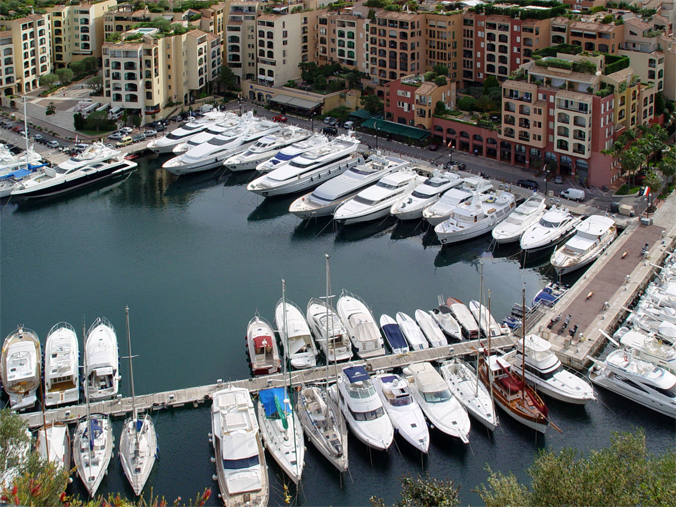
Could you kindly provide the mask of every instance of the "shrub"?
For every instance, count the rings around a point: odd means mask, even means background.
[[[461,98],[457,101],[457,105],[458,109],[465,111],[471,111],[475,108],[476,101],[477,100],[472,97],[468,97],[466,96]]]

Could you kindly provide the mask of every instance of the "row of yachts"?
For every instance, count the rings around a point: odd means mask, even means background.
[[[108,415],[90,412],[90,402],[113,399],[119,394],[119,357],[117,336],[113,326],[106,318],[97,318],[85,333],[83,378],[81,383],[79,368],[79,348],[77,334],[73,326],[63,322],[54,326],[47,335],[44,350],[44,372],[42,349],[38,336],[34,331],[21,326],[7,336],[3,344],[0,368],[3,388],[8,395],[11,408],[19,412],[32,407],[38,402],[36,394],[44,375],[42,409],[79,402],[82,383],[87,410],[86,416],[78,421],[71,444],[69,427],[62,423],[48,423],[38,430],[36,448],[40,455],[66,470],[72,470],[71,457],[80,478],[92,498],[107,473],[115,445],[111,420]],[[123,470],[136,495],[140,495],[156,460],[158,445],[153,418],[136,410],[132,372],[131,376],[132,396],[132,415],[124,421],[119,446],[119,455]],[[131,372],[131,343],[127,308],[127,334]]]

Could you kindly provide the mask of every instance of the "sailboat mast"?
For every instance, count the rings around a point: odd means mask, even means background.
[[[526,323],[525,300],[525,282],[522,291],[522,380],[523,384],[522,395],[522,402],[524,402],[525,398],[526,383],[525,378],[525,333]]]
[[[480,341],[483,324],[482,321],[483,299],[483,263],[480,259],[480,286],[479,309],[479,339]],[[486,333],[489,334],[491,333]]]
[[[330,328],[329,319],[329,260],[330,256],[327,254],[325,254],[325,275],[326,297],[325,301],[326,309],[326,349],[327,353],[326,362],[326,382],[325,387],[328,394],[329,374],[329,366],[330,362],[329,343]],[[335,358],[335,347],[334,349],[334,360]]]
[[[27,117],[26,101],[26,97],[25,94],[23,98],[24,100],[23,104],[24,122],[24,135],[26,146],[26,164],[28,170],[28,166],[29,165],[28,158],[29,140],[28,136]]]
[[[285,280],[282,278],[282,291],[283,313],[284,313],[283,322],[286,344],[285,348],[286,352],[286,357],[284,363],[285,372],[288,376],[288,380],[289,390],[287,394],[289,399],[290,415],[293,424],[292,428],[294,441],[294,451],[296,454],[296,472],[298,473],[299,468],[298,457],[298,445],[296,437],[296,427],[297,421],[295,421],[295,413],[293,409],[293,404],[291,400],[293,395],[291,370],[290,365],[290,358],[289,341],[288,336],[289,332],[287,322],[287,308],[285,294]],[[285,404],[287,400],[284,400]]]
[[[87,369],[87,344],[85,326],[85,319],[83,315],[83,331],[84,353],[85,388],[86,408],[86,416],[88,436],[87,443],[87,448],[89,456],[88,467],[91,471],[92,458],[91,452],[92,450],[92,441],[93,429],[91,425],[90,406],[89,377]],[[90,491],[90,496],[94,496],[91,493]],[[87,477],[91,477],[91,473]]]
[[[135,405],[135,391],[134,384],[133,365],[131,345],[130,334],[129,311],[128,305],[125,308],[127,337],[128,344],[129,364],[131,385],[132,401],[132,419],[134,431],[137,447],[138,449],[138,432],[136,428],[136,422],[138,418]]]

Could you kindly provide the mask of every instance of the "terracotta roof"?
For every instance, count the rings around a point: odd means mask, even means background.
[[[389,19],[406,20],[411,20],[423,14],[412,13],[410,12],[404,12],[390,11],[380,10],[376,15],[377,18]]]
[[[202,30],[196,29],[195,30],[191,30],[187,32],[187,35],[197,38],[202,36],[207,35],[207,32],[203,32]]]
[[[555,17],[551,19],[551,23],[554,24],[567,24],[569,20],[567,18],[563,17]]]
[[[416,91],[415,93],[419,95],[426,95],[432,92],[437,86],[433,83],[425,82],[427,83],[422,84]]]
[[[575,29],[595,31],[612,32],[616,28],[615,25],[611,24],[594,23],[586,22],[575,21],[570,25],[571,29]]]
[[[281,15],[267,14],[262,14],[264,15],[260,15],[257,19],[263,21],[275,21],[281,18],[282,17]]]
[[[637,18],[630,18],[625,21],[625,24],[628,25],[637,27],[641,32],[652,29],[652,25]]]

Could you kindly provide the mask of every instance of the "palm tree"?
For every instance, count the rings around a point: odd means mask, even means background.
[[[646,157],[642,151],[635,145],[630,148],[624,151],[622,155],[620,160],[624,171],[630,173],[632,177],[632,186],[633,184],[633,176],[634,172],[640,168],[644,162]]]

